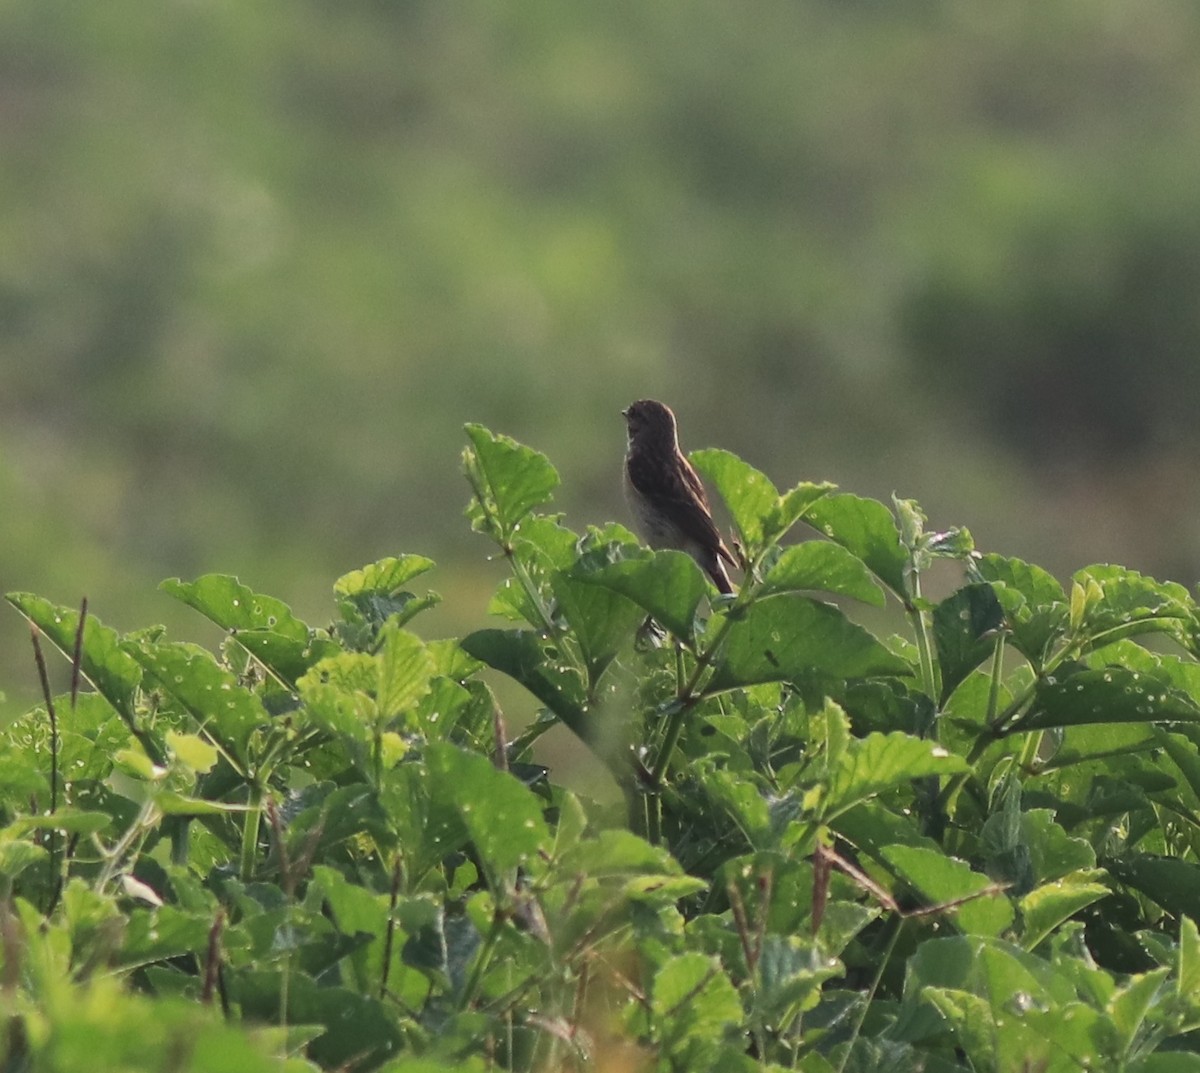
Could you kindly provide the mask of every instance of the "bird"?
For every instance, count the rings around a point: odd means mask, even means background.
[[[628,443],[624,467],[624,487],[638,533],[652,549],[679,549],[689,554],[708,575],[722,594],[732,594],[734,590],[722,561],[736,567],[736,561],[722,540],[712,516],[703,485],[697,473],[679,448],[676,416],[669,407],[655,400],[645,399],[634,402],[621,413],[627,424]]]

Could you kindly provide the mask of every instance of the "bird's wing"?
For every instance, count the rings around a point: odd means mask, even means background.
[[[632,454],[628,461],[629,480],[636,490],[656,503],[674,525],[698,544],[725,556],[732,565],[736,565],[723,545],[719,532],[711,516],[705,491],[698,475],[682,454],[677,455],[676,465],[667,468],[638,452]]]

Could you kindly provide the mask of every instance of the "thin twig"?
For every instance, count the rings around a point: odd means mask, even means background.
[[[223,931],[225,920],[225,913],[223,908],[219,908],[209,932],[201,999],[202,1004],[209,1005],[212,1001],[214,992],[217,987],[220,968],[220,938]]]
[[[50,816],[56,814],[58,797],[59,766],[58,762],[59,744],[57,717],[49,682],[46,664],[40,641],[40,631],[36,624],[30,622],[30,629],[36,664],[45,701],[50,725]],[[52,826],[48,833],[48,847],[47,876],[49,895],[48,912],[57,899],[57,832]]]
[[[85,626],[88,610],[88,600],[85,596],[82,598],[72,657],[72,667],[70,695],[72,711],[76,706],[81,673],[81,660]]]

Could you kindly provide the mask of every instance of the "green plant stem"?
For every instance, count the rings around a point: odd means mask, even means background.
[[[860,1034],[871,1004],[880,984],[884,972],[894,951],[905,922],[903,917],[898,915],[893,918],[895,924],[891,937],[887,945],[864,1001],[861,1012],[858,1016],[845,1051],[839,1064],[837,1073],[844,1073],[855,1043]]]
[[[659,753],[652,769],[652,783],[656,790],[660,787],[670,762],[670,758],[679,740],[686,716],[701,698],[697,690],[700,679],[713,661],[733,622],[732,612],[721,624],[710,645],[697,656],[696,665],[691,674],[677,695],[675,710],[671,714]]]
[[[497,944],[503,926],[504,916],[500,911],[494,909],[490,928],[482,943],[469,977],[465,984],[459,1000],[459,1009],[466,1009],[473,1000],[485,971]]]
[[[262,808],[262,787],[253,782],[250,787],[248,807],[243,828],[239,868],[239,877],[245,882],[252,880],[257,852],[258,837]]]
[[[936,705],[938,701],[939,688],[937,680],[937,672],[928,630],[927,613],[916,605],[920,597],[919,578],[913,578],[913,602],[906,604],[906,612],[912,626],[918,651],[919,663],[923,690]]]
[[[990,670],[990,678],[989,691],[985,721],[990,726],[993,722],[999,701],[999,693],[1001,684],[1002,668],[1006,636],[1002,629],[997,635]]]
[[[148,832],[159,820],[160,814],[152,799],[143,803],[135,820],[111,851],[105,853],[105,863],[96,880],[95,890],[101,894],[113,879],[121,864],[138,840],[144,838]]]

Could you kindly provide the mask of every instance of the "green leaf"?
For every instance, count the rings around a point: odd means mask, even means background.
[[[815,942],[772,934],[764,936],[757,968],[759,989],[757,997],[760,1015],[770,1022],[796,1011],[810,1010],[817,1004],[823,982],[843,974],[842,964],[827,956]]]
[[[692,452],[690,458],[697,470],[715,486],[729,509],[747,554],[752,557],[779,535],[767,531],[772,515],[779,507],[779,494],[772,482],[762,473],[730,452],[714,448]]]
[[[933,629],[941,676],[941,699],[943,703],[968,674],[993,652],[996,643],[995,632],[1003,625],[1003,611],[990,584],[980,583],[964,586],[938,604],[933,613]]]
[[[969,934],[997,936],[1012,924],[1014,917],[1012,908],[1007,898],[999,891],[989,890],[995,886],[988,877],[975,872],[964,862],[935,851],[909,846],[892,846],[883,849],[883,856],[902,878],[922,894],[931,906],[943,906],[963,931]]]
[[[767,530],[775,534],[775,540],[781,537],[797,522],[804,518],[814,503],[826,497],[836,490],[836,485],[829,482],[802,482],[780,497],[779,503],[771,515]]]
[[[431,591],[419,597],[404,589],[407,582],[434,567],[433,560],[416,554],[383,559],[339,578],[334,587],[344,625],[339,626],[339,633],[356,647],[370,649],[375,645],[375,633],[387,622],[404,625],[421,612],[439,603],[441,597]],[[361,627],[354,631],[346,626]],[[332,654],[322,651],[321,656]]]
[[[1025,950],[1033,950],[1065,921],[1087,906],[1109,895],[1111,890],[1099,883],[1075,881],[1071,879],[1063,879],[1046,884],[1031,891],[1020,900],[1019,905],[1022,920],[1021,945]]]
[[[1134,976],[1109,1000],[1106,1011],[1116,1032],[1118,1053],[1123,1057],[1130,1053],[1155,1000],[1163,988],[1169,974],[1169,969],[1162,968]]]
[[[704,690],[710,694],[762,682],[801,680],[814,675],[845,678],[908,674],[910,668],[863,628],[851,622],[838,608],[800,596],[786,594],[758,600],[730,625],[714,674]]]
[[[290,686],[331,649],[337,650],[330,642],[316,640],[307,625],[295,617],[288,606],[278,599],[255,592],[230,575],[210,574],[186,583],[177,578],[167,579],[160,584],[159,589],[192,607],[233,636],[251,655]]]
[[[1184,916],[1180,921],[1180,934],[1176,972],[1176,988],[1179,995],[1192,999],[1200,993],[1200,932],[1193,918]]]
[[[824,814],[829,815],[844,811],[886,790],[924,777],[955,774],[967,770],[966,761],[933,742],[915,738],[900,732],[886,734],[872,733],[865,738],[850,741],[832,774]]]
[[[546,456],[506,436],[494,434],[478,424],[467,424],[466,431],[471,444],[463,452],[463,466],[475,494],[468,511],[474,529],[488,534],[506,546],[520,522],[537,506],[547,501],[559,483],[559,476]]]
[[[487,629],[471,633],[460,642],[464,651],[485,664],[513,678],[549,708],[573,730],[587,741],[584,686],[578,674],[557,662],[557,653],[539,634],[529,630],[509,630]]]
[[[805,520],[825,536],[842,546],[864,562],[871,572],[899,597],[905,592],[904,572],[908,561],[893,514],[883,503],[845,493],[824,496],[810,506]]]
[[[46,849],[31,842],[10,837],[0,836],[0,878],[10,882],[30,867],[43,863],[49,854]]]
[[[818,590],[848,596],[878,607],[884,606],[885,595],[864,562],[841,545],[829,541],[811,540],[786,548],[764,576],[762,593],[768,594],[804,590]]]
[[[989,553],[972,561],[969,568],[971,576],[992,584],[1005,611],[1007,624],[1011,631],[1013,645],[1037,667],[1041,666],[1053,640],[1062,635],[1066,629],[1068,616],[1067,599],[1062,587],[1050,574],[1041,568],[1018,559]]]
[[[453,803],[484,864],[495,876],[514,868],[529,857],[550,847],[551,842],[539,799],[509,773],[496,769],[485,756],[464,751],[452,745],[439,743],[426,749],[425,758],[438,793]]]
[[[228,983],[232,1000],[240,1005],[243,1016],[266,1022],[276,1021],[283,1015],[291,1024],[323,1024],[326,1030],[309,1044],[308,1055],[324,1069],[351,1067],[374,1068],[389,1055],[402,1049],[403,1041],[395,1016],[386,1004],[372,997],[338,986],[320,986],[306,973],[291,969],[288,973],[251,971],[229,973]]]
[[[232,575],[207,574],[192,582],[184,582],[178,578],[165,579],[158,588],[192,607],[222,628],[227,630],[254,629],[269,630],[302,643],[308,640],[309,628],[294,616],[288,606],[276,598],[256,593]]]
[[[436,565],[433,560],[419,555],[407,554],[397,557],[387,557],[339,577],[333,586],[335,595],[341,597],[359,597],[369,594],[392,596],[414,578],[430,570]]]
[[[1137,890],[1175,916],[1200,917],[1200,865],[1174,857],[1153,856],[1146,854],[1132,854],[1126,857],[1109,859],[1102,862],[1109,872],[1123,883]]]
[[[1094,723],[1126,722],[1135,723],[1164,722],[1194,722],[1200,719],[1200,703],[1173,687],[1162,676],[1118,667],[1108,667],[1103,669],[1077,671],[1062,678],[1048,677],[1039,683],[1032,706],[1017,722],[1016,728],[1022,731]]]
[[[622,646],[629,642],[647,613],[636,603],[609,587],[585,582],[566,573],[558,572],[551,579],[552,588],[560,610],[570,626],[578,642],[587,666],[590,688],[594,689],[600,677]]]
[[[698,952],[688,952],[672,957],[656,973],[653,984],[651,1007],[664,1042],[670,1047],[695,1038],[713,1040],[719,1039],[729,1027],[740,1024],[743,1016],[742,1005],[736,990],[722,969],[718,960]]]
[[[376,697],[380,717],[389,721],[399,715],[408,712],[430,690],[430,681],[434,671],[434,661],[423,642],[415,635],[396,626],[384,628],[381,645],[377,653],[378,679]]]
[[[258,696],[239,686],[235,677],[216,663],[208,652],[196,645],[174,642],[142,643],[127,649],[163,691],[174,697],[209,735],[214,737],[235,757],[244,763],[246,744],[256,729],[269,724],[270,720]]]
[[[1175,582],[1161,582],[1120,566],[1099,564],[1078,571],[1073,579],[1079,587],[1092,592],[1099,591],[1099,598],[1088,599],[1084,613],[1083,628],[1094,637],[1102,636],[1105,644],[1116,639],[1149,632],[1168,632],[1184,638],[1197,608],[1185,587]]]
[[[708,589],[705,576],[692,558],[682,551],[666,550],[642,554],[638,557],[600,566],[581,565],[572,575],[578,582],[606,587],[634,602],[672,634],[684,640],[690,640],[694,633],[696,609]]]
[[[86,617],[81,652],[81,674],[121,715],[131,725],[135,717],[136,697],[142,675],[140,666],[121,646],[121,640],[116,631],[106,627],[91,613]],[[11,593],[5,598],[47,637],[70,659],[73,655],[79,619],[79,611],[55,605],[40,597],[27,593]]]

